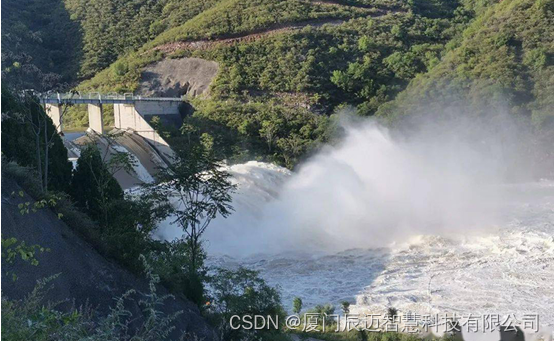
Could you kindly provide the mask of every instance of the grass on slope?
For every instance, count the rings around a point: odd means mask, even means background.
[[[182,51],[173,57],[190,56],[213,60],[220,62],[221,70],[213,86],[213,95],[222,97],[239,96],[245,91],[296,92],[318,93],[322,100],[333,98],[335,104],[345,101],[355,104],[370,100],[379,91],[383,97],[402,89],[415,74],[427,71],[439,57],[445,43],[455,34],[456,30],[447,19],[431,19],[407,13],[398,13],[372,19],[359,18],[337,26],[308,27],[298,31],[266,36],[252,42],[245,42],[232,45],[219,45],[206,51]],[[120,60],[94,78],[82,84],[81,89],[94,89],[98,91],[137,91],[142,68],[147,64],[163,58],[162,52],[150,51],[145,53],[134,53]]]
[[[343,102],[357,105],[369,113],[404,87],[413,75],[426,71],[436,63],[445,44],[456,31],[447,19],[432,19],[406,13],[398,13],[372,19],[358,18],[337,26],[307,27],[299,31],[267,36],[252,42],[243,42],[233,45],[221,45],[209,50],[182,51],[178,56],[191,56],[218,61],[221,70],[212,86],[212,99],[195,101],[194,132],[210,133],[230,161],[240,161],[252,158],[264,158],[291,167],[320,143],[327,140],[328,117],[313,112],[327,112]],[[161,52],[151,52],[141,55],[137,53],[122,59],[82,86],[103,91],[118,89],[137,89],[141,69],[148,63],[163,58]]]
[[[82,33],[82,57],[80,65],[80,75],[84,78],[91,77],[108,66],[124,54],[137,49],[161,33],[169,29],[180,25],[213,6],[221,0],[162,0],[158,1],[144,0],[63,0],[71,18],[80,24]]]
[[[207,38],[214,35],[228,36],[240,33],[247,33],[277,24],[290,23],[312,19],[337,18],[346,19],[371,13],[376,9],[370,8],[359,8],[321,2],[313,2],[302,0],[281,0],[268,2],[259,0],[223,0],[180,26],[166,31],[137,52],[131,52],[106,69],[96,75],[90,80],[84,82],[79,89],[95,89],[99,91],[136,91],[141,69],[147,64],[162,58],[160,53],[149,51],[153,46],[176,40]]]
[[[312,19],[337,18],[350,18],[368,13],[368,9],[347,6],[329,3],[321,3],[302,0],[280,0],[276,1],[252,0],[229,0],[223,1],[180,26],[169,30],[163,33],[146,46],[156,46],[168,42],[228,36],[253,32],[279,24],[290,23]]]

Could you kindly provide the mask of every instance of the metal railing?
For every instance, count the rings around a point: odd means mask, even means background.
[[[185,99],[177,97],[145,97],[138,95],[136,96],[131,93],[117,94],[119,93],[112,93],[102,94],[98,92],[91,92],[86,94],[80,93],[58,93],[39,96],[43,102],[48,103],[115,103],[133,103],[139,101],[146,101],[181,102]]]

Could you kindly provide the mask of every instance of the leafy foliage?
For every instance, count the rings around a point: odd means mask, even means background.
[[[231,316],[238,315],[239,317],[260,315],[266,317],[279,317],[280,324],[282,324],[285,313],[280,303],[280,296],[278,290],[267,285],[263,279],[259,277],[258,272],[240,268],[235,271],[224,269],[217,269],[215,275],[210,282],[211,291],[210,295],[213,300],[210,304],[208,310],[211,320],[219,326],[223,340],[240,340],[247,339],[252,340],[261,338],[274,339],[269,336],[278,332],[271,329],[255,330],[235,329],[237,330],[230,329],[229,322]]]
[[[341,310],[342,310],[344,314],[348,314],[350,311],[350,302],[346,301],[342,301],[344,302],[341,302]]]
[[[484,12],[464,31],[462,39],[457,47],[448,52],[439,64],[430,72],[415,79],[405,92],[399,95],[397,99],[379,110],[379,115],[395,117],[410,113],[435,112],[429,108],[444,108],[453,107],[465,109],[465,114],[475,116],[486,115],[503,107],[514,116],[531,117],[534,122],[539,124],[547,120],[554,107],[553,83],[554,67],[551,57],[554,53],[551,43],[554,39],[552,31],[554,8],[551,1],[538,2],[525,0],[512,0],[499,3]]]
[[[295,297],[293,301],[293,312],[297,314],[298,314],[301,312],[303,303],[301,298],[297,297]]]
[[[174,0],[155,1],[151,0],[126,1],[122,0],[65,0],[66,6],[73,20],[80,24],[82,32],[82,59],[80,65],[80,76],[87,79],[112,64],[119,57],[138,48],[158,35],[168,29],[179,25],[214,5],[219,0],[190,0],[186,1]],[[118,73],[127,72],[130,66],[120,63],[115,66]]]
[[[183,238],[166,247],[165,251],[154,256],[155,259],[166,259],[166,267],[178,274],[182,273],[188,278],[179,280],[176,284],[198,304],[203,300],[202,283],[205,275],[204,262],[205,256],[202,246],[202,238],[211,221],[217,216],[227,217],[233,209],[231,205],[231,193],[235,187],[229,180],[230,174],[223,169],[223,165],[212,151],[213,143],[208,135],[203,135],[202,144],[178,150],[171,166],[165,170],[161,170],[158,176],[159,183],[150,187],[149,197],[162,206],[166,203],[166,216],[171,215],[174,224],[178,224],[183,229]],[[175,269],[175,260],[185,259],[185,264],[176,266],[181,269]],[[176,201],[175,205],[168,205],[170,200]]]
[[[134,301],[131,295],[135,294],[136,290],[130,290],[120,297],[115,299],[115,305],[106,316],[101,316],[90,307],[73,307],[68,310],[58,309],[59,303],[45,302],[44,298],[50,288],[48,284],[58,276],[55,276],[39,280],[33,291],[22,300],[12,300],[2,297],[2,338],[8,340],[144,340],[165,340],[174,328],[173,323],[182,312],[178,312],[168,315],[159,310],[168,296],[158,296],[156,286],[159,280],[147,267],[150,293],[143,294],[143,299],[136,303],[143,309],[143,317],[136,317],[126,308],[129,301]],[[131,327],[131,321],[136,325]]]
[[[181,25],[165,32],[152,41],[148,46],[156,46],[167,42],[194,39],[222,37],[253,32],[280,24],[297,22],[310,19],[337,18],[349,18],[364,15],[369,9],[330,3],[321,3],[296,0],[278,0],[269,2],[258,0],[224,0]]]
[[[149,263],[160,277],[162,284],[168,288],[172,293],[181,294],[201,307],[205,302],[204,284],[206,280],[206,276],[207,270],[204,263],[206,255],[201,246],[195,258],[195,269],[192,268],[192,260],[190,242],[182,239],[169,242],[152,242],[151,250],[147,257]]]
[[[104,162],[104,159],[95,145],[89,145],[82,149],[77,164],[72,181],[70,191],[78,206],[84,209],[92,218],[101,221],[105,226],[107,223],[107,210],[112,202],[123,199],[123,191]]]
[[[316,144],[327,140],[327,129],[330,124],[328,117],[315,114],[303,108],[292,109],[274,102],[253,102],[246,104],[233,100],[228,101],[196,101],[196,111],[191,119],[185,121],[185,127],[193,127],[197,133],[204,132],[213,135],[215,145],[214,149],[233,161],[255,158],[261,158],[265,155],[269,155],[270,160],[280,162],[291,168],[300,160],[301,156],[313,150]]]
[[[31,166],[39,170],[39,179],[41,179],[41,186],[44,186],[45,160],[48,164],[47,183],[53,190],[67,191],[71,178],[72,165],[68,160],[67,151],[52,122],[43,109],[36,98],[32,96],[19,97],[3,86],[2,91],[2,153],[7,161],[14,161],[23,166]],[[45,154],[48,146],[48,158]]]
[[[19,242],[16,238],[11,237],[9,238],[1,238],[1,246],[2,250],[1,255],[3,261],[9,264],[13,263],[17,259],[19,258],[33,266],[38,266],[39,263],[35,256],[38,252],[42,253],[43,252],[49,251],[49,249],[40,246],[36,244],[32,245],[27,245],[24,240]],[[11,276],[13,281],[17,280],[17,273],[7,271],[3,274],[6,276]]]
[[[78,71],[80,51],[80,34],[79,25],[72,21],[62,1],[56,0],[7,0],[2,3],[2,76],[5,82],[17,83],[22,84],[21,88],[41,89],[41,83],[46,82],[45,86],[51,87],[59,83],[69,83],[75,80]]]

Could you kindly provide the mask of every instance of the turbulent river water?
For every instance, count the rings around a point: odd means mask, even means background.
[[[312,158],[294,173],[272,164],[256,162],[230,166],[229,170],[239,188],[233,197],[234,212],[228,219],[216,219],[208,229],[206,240],[210,264],[228,267],[245,266],[259,271],[269,284],[280,287],[284,306],[290,310],[293,297],[302,297],[305,308],[327,303],[336,305],[345,299],[354,303],[353,312],[380,312],[392,306],[404,312],[410,311],[422,314],[442,312],[466,314],[539,315],[541,327],[552,331],[554,320],[554,180],[506,183],[501,176],[507,152],[498,150],[488,142],[496,157],[484,160],[481,149],[467,146],[457,138],[431,142],[424,139],[407,141],[393,139],[386,131],[372,123],[350,130],[343,143]],[[181,235],[178,227],[171,226],[167,221],[158,232],[158,237],[170,240]]]

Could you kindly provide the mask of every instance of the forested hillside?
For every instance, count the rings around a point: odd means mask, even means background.
[[[428,73],[420,75],[413,80],[407,90],[401,93],[395,101],[382,108],[378,113],[383,116],[392,117],[426,111],[432,112],[430,105],[435,108],[455,107],[459,110],[465,109],[465,115],[484,115],[493,108],[501,107],[514,116],[531,117],[534,123],[539,125],[553,118],[554,100],[554,16],[554,1],[504,1],[489,9],[464,31],[459,43],[448,51],[440,63]]]
[[[265,158],[293,167],[301,157],[328,139],[333,124],[328,115],[347,105],[355,106],[360,115],[374,115],[381,105],[394,99],[416,75],[430,72],[442,59],[446,52],[461,43],[462,33],[470,23],[494,1],[467,1],[458,3],[449,1],[251,1],[221,1],[189,20],[162,33],[139,49],[124,56],[90,80],[81,84],[78,89],[109,91],[138,91],[142,72],[147,65],[168,58],[194,57],[218,62],[220,69],[211,86],[211,98],[193,100],[196,110],[193,125],[196,133],[207,132],[214,136],[215,142],[230,160],[239,161],[252,158]]]
[[[65,0],[65,5],[72,18],[80,24],[83,33],[82,42],[83,57],[80,64],[80,76],[86,78],[92,77],[99,71],[108,66],[124,53],[132,52],[167,29],[177,26],[185,22],[214,5],[219,0],[194,0],[190,1],[172,0],[155,1],[151,0],[126,1],[122,0],[96,0],[92,1],[82,0]]]
[[[41,88],[50,89],[61,84],[74,82],[77,76],[81,51],[81,41],[79,24],[70,19],[70,15],[60,0],[7,0],[2,2],[2,76],[13,83],[17,83],[24,87],[41,90]]]
[[[440,99],[435,105],[470,104],[483,110],[492,101],[502,101],[507,110],[531,118],[536,125],[545,122],[552,111],[552,17],[552,0],[463,0],[457,1],[435,0],[332,0],[318,1],[296,0],[240,0],[181,1],[67,0],[59,7],[79,29],[80,39],[52,71],[68,71],[74,80],[86,80],[77,86],[80,91],[123,92],[139,92],[144,68],[165,59],[193,57],[217,62],[220,70],[211,84],[210,98],[192,99],[196,110],[189,126],[197,137],[208,132],[230,161],[260,158],[272,160],[291,167],[303,156],[328,138],[333,126],[329,116],[345,106],[352,106],[363,116],[399,117],[414,110],[425,111],[428,103]],[[74,118],[68,122],[79,126],[87,123],[84,112],[74,111]],[[69,56],[78,64],[78,74],[72,67]],[[45,33],[58,34],[47,25],[43,29]],[[180,132],[166,133],[179,139]],[[59,64],[70,64],[66,70]],[[31,5],[29,11],[39,7]]]

